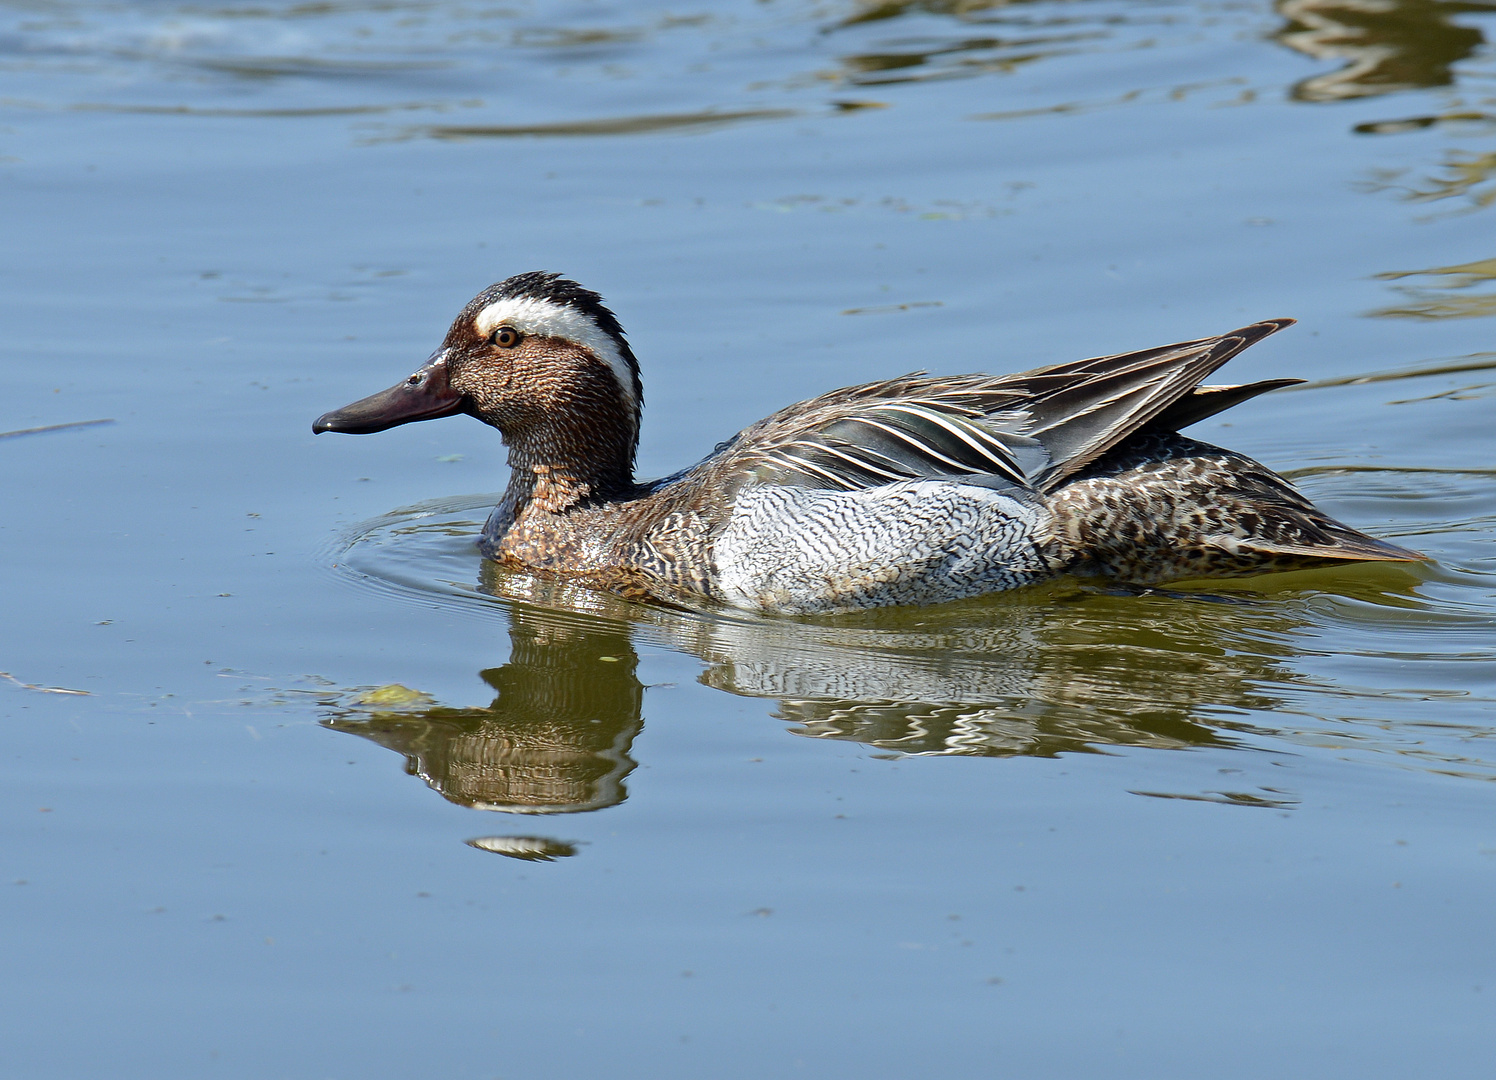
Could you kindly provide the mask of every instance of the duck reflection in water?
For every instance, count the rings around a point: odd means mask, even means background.
[[[1271,35],[1278,42],[1317,60],[1340,62],[1339,69],[1305,78],[1293,86],[1292,98],[1308,102],[1330,102],[1399,92],[1412,89],[1453,85],[1456,80],[1456,65],[1479,53],[1485,42],[1481,29],[1454,21],[1461,15],[1490,12],[1488,4],[1463,0],[1331,0],[1277,0],[1276,9],[1286,22]]]
[[[848,616],[835,622],[689,613],[650,607],[484,562],[480,590],[504,602],[512,644],[509,662],[479,674],[497,695],[487,708],[391,708],[354,703],[326,722],[333,728],[362,735],[407,756],[408,768],[451,801],[474,808],[536,814],[597,810],[625,800],[632,742],[642,726],[643,687],[638,678],[635,642],[692,654],[706,662],[701,682],[734,695],[779,699],[775,713],[796,735],[852,741],[898,755],[1045,756],[1129,747],[1169,749],[1235,745],[1260,731],[1243,714],[1283,707],[1273,688],[1288,688],[1303,678],[1288,669],[1302,620],[1285,604],[1120,596],[1056,587],[1043,594]]]
[[[343,709],[325,723],[332,728],[361,735],[406,756],[407,768],[452,802],[477,809],[543,814],[597,810],[626,799],[625,779],[637,765],[628,752],[640,728],[643,688],[636,675],[637,657],[624,627],[599,620],[545,618],[543,613],[515,609],[510,618],[511,653],[508,663],[478,674],[498,694],[487,708],[453,708],[426,704],[393,708],[374,702]]]
[[[1277,656],[1249,654],[1212,627],[1215,611],[1180,613],[1161,602],[1155,616],[1138,618],[1137,598],[1053,591],[1045,603],[989,600],[924,612],[918,620],[882,613],[835,626],[736,621],[696,622],[677,643],[708,662],[700,681],[733,694],[780,699],[773,715],[792,724],[795,735],[853,741],[900,755],[1054,756],[1124,746],[1166,749],[1232,745],[1247,726],[1222,715],[1234,711],[1271,709],[1282,703],[1256,686],[1290,681]]]

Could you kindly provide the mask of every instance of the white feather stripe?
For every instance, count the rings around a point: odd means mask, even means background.
[[[847,462],[857,469],[886,477],[891,481],[909,480],[915,478],[908,472],[897,472],[882,468],[861,457],[824,444],[813,444],[817,451],[828,454]]]
[[[910,433],[889,425],[881,423],[869,416],[861,416],[856,418],[858,422],[877,428],[902,441],[918,452],[928,457],[945,463],[960,472],[972,472],[971,467],[942,453]]]
[[[1002,471],[1011,474],[1016,466],[1006,447],[989,434],[974,427],[958,423],[936,411],[911,407],[900,404],[890,404],[880,408],[880,412],[894,411],[916,416],[938,425],[948,431],[967,444]],[[978,441],[973,435],[980,435],[983,441]]]
[[[474,319],[474,327],[479,335],[485,337],[501,326],[509,325],[523,334],[563,339],[588,349],[612,371],[623,395],[631,404],[635,404],[634,373],[613,337],[598,327],[588,315],[571,306],[533,297],[517,297],[497,300],[483,308]]]
[[[864,446],[851,446],[859,463],[868,463],[881,468],[891,470],[899,475],[900,479],[915,479],[919,477],[919,473],[908,468],[907,463]],[[828,447],[833,444],[821,444]]]
[[[975,439],[1000,458],[1012,461],[1016,460],[1012,446],[1005,442],[988,429],[984,424],[995,419],[1000,421],[1009,418],[1009,414],[995,414],[990,417],[977,417],[952,421],[960,426],[964,435]],[[941,410],[941,415],[949,419],[949,414]]]
[[[846,478],[811,462],[787,454],[770,454],[765,457],[765,462],[809,475],[817,475],[845,489],[850,490],[857,486]]]

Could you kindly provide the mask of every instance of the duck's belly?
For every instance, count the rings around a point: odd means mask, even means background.
[[[936,603],[1020,587],[1052,575],[1041,548],[1051,529],[1046,509],[999,490],[944,481],[912,481],[852,492],[765,485],[739,491],[730,520],[716,539],[712,555],[716,591],[723,600],[737,606],[789,613],[829,612],[895,605]]]

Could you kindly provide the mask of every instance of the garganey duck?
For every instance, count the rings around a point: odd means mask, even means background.
[[[1181,436],[1178,430],[1262,393],[1303,380],[1278,379],[1237,386],[1201,386],[1202,380],[1247,346],[1293,322],[1268,319],[1217,337],[1045,367],[1014,375],[907,376],[841,389],[781,410],[727,440],[699,463],[664,479],[640,483],[633,476],[643,397],[637,362],[617,319],[597,294],[555,274],[532,271],[495,284],[468,302],[424,367],[389,389],[322,416],[312,430],[363,434],[463,412],[497,428],[509,449],[510,481],[478,540],[484,555],[503,564],[571,576],[628,595],[670,602],[703,598],[769,612],[808,613],[947,601],[1020,587],[1066,574],[1105,577],[1126,586],[1287,570],[1348,561],[1422,559],[1418,553],[1379,540],[1329,518],[1272,471],[1239,454]]]

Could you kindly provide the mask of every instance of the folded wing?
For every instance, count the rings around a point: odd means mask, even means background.
[[[932,378],[917,374],[840,390],[777,414],[747,430],[723,448],[712,468],[734,473],[739,484],[762,483],[853,490],[904,480],[944,477],[990,486],[1049,491],[1138,431],[1151,426],[1181,427],[1293,380],[1278,380],[1239,387],[1200,387],[1202,381],[1247,346],[1293,322],[1286,318],[1256,323],[1224,335],[1135,352],[1089,359],[1002,377],[979,375]]]

